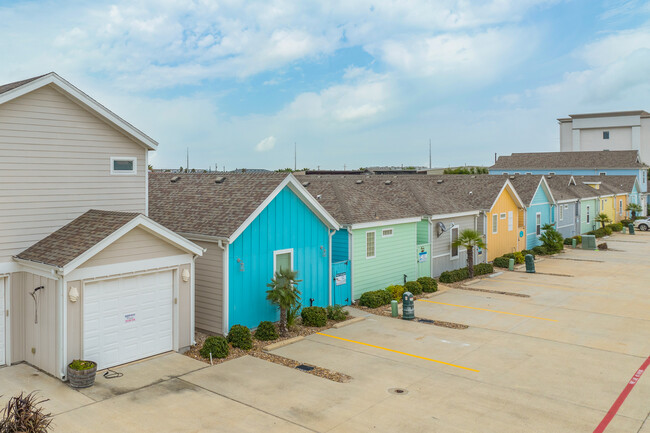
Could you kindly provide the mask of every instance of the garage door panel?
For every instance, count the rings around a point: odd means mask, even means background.
[[[168,271],[86,284],[84,291],[84,326],[83,337],[84,357],[98,362],[100,369],[128,362],[173,349],[173,297],[172,272]]]
[[[0,277],[0,342],[0,365],[4,365],[6,362],[5,355],[6,345],[5,340],[6,330],[6,326],[5,322],[6,314],[4,313],[5,309],[5,279]]]

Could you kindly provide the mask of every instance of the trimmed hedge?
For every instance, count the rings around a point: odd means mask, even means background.
[[[329,320],[340,321],[346,320],[349,313],[343,309],[342,305],[334,305],[326,307],[327,317]]]
[[[364,306],[370,308],[377,308],[384,305],[390,304],[392,299],[391,295],[388,291],[384,290],[377,290],[363,293],[359,300],[359,305]]]
[[[533,258],[535,258],[535,254],[533,250],[522,250],[521,252],[524,256],[524,260],[525,258],[525,256],[529,254],[533,256]]]
[[[229,346],[227,341],[225,337],[221,336],[209,336],[205,341],[200,351],[200,355],[204,358],[209,358],[211,353],[213,358],[224,358],[228,356],[229,352]]]
[[[623,224],[619,222],[620,223],[615,223],[607,225],[606,228],[610,228],[613,232],[621,232],[623,228]]]
[[[509,258],[504,256],[500,256],[502,257],[498,257],[493,260],[493,266],[499,267],[502,268],[508,268],[509,266]]]
[[[443,283],[451,283],[467,279],[469,278],[468,268],[462,268],[456,270],[450,271],[446,271],[441,274],[438,280]]]
[[[229,333],[228,332],[227,340],[233,347],[240,348],[244,350],[250,350],[252,347],[252,339],[251,332],[249,328],[245,326],[237,324],[232,326]]]
[[[608,236],[612,234],[612,228],[608,226],[603,227],[605,228],[600,228],[596,230],[588,232],[587,234],[596,236],[596,238],[600,238],[606,236]]]
[[[417,279],[417,281],[421,286],[423,290],[423,292],[427,293],[436,292],[438,288],[437,282],[434,278],[428,277],[421,277]]]
[[[262,341],[267,341],[276,340],[279,336],[277,330],[275,326],[272,322],[268,321],[262,321],[258,326],[254,334],[255,339]]]
[[[392,285],[390,286],[389,286],[385,289],[390,295],[393,301],[394,300],[400,301],[402,298],[403,293],[406,291],[405,287],[400,285]]]
[[[474,266],[474,272],[475,276],[490,274],[494,272],[494,268],[492,264],[486,263],[480,263],[475,265]]]
[[[304,326],[317,327],[321,327],[326,326],[327,322],[327,312],[325,308],[316,306],[302,308],[301,312],[302,322]]]
[[[547,255],[549,254],[547,249],[545,246],[541,245],[539,246],[537,246],[532,249],[533,253],[537,256],[538,255]]]
[[[415,281],[409,281],[405,283],[405,291],[411,292],[414,295],[418,295],[422,294],[423,290],[422,286],[419,282]]]

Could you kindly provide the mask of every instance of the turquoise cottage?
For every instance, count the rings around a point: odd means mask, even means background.
[[[213,334],[226,334],[234,323],[255,328],[262,320],[277,321],[279,317],[278,309],[266,300],[267,285],[277,270],[286,267],[298,271],[299,287],[302,293],[302,305],[328,306],[331,302],[331,238],[340,225],[300,184],[293,175],[274,173],[245,174],[223,173],[178,174],[174,173],[149,173],[149,204],[151,218],[184,235],[206,249],[201,261],[196,260],[195,328]]]
[[[532,249],[533,247],[541,245],[540,237],[543,232],[542,227],[547,224],[555,224],[555,208],[557,204],[546,180],[544,176],[536,175],[514,175],[507,177],[514,187],[526,207],[526,249]]]

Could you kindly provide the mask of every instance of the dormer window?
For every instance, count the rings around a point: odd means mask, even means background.
[[[110,157],[110,173],[113,175],[133,175],[137,174],[137,157]]]

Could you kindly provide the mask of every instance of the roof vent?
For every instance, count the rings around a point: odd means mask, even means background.
[[[179,176],[175,176],[173,177],[172,177],[170,181],[172,182],[170,183],[175,183],[181,179],[181,177]]]
[[[471,178],[474,179],[477,177],[474,175],[472,175]]]
[[[225,177],[221,176],[215,178],[215,182],[216,184],[220,184],[224,182],[226,179]]]
[[[383,183],[386,185],[390,185],[392,184],[392,180],[387,180]]]
[[[320,195],[319,193],[316,197],[317,200],[320,200],[322,197],[321,193]]]
[[[442,179],[438,179],[437,182],[437,184],[442,184],[444,180]]]
[[[304,187],[308,187],[310,184],[310,182],[308,181],[306,181],[302,183],[303,188]]]
[[[511,179],[515,179],[515,178],[514,174],[513,176],[508,177]]]
[[[471,191],[470,190],[469,195],[473,195],[473,192]]]
[[[363,182],[363,180],[359,180],[361,179],[357,180],[356,179],[356,184],[362,184]]]

